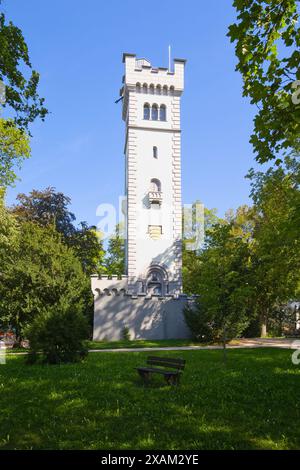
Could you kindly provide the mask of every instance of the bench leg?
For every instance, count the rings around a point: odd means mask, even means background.
[[[177,374],[175,375],[166,375],[165,378],[167,382],[168,385],[178,385],[179,383],[179,375]]]
[[[143,379],[144,383],[148,383],[150,379],[151,374],[150,373],[150,372],[143,371],[139,370],[138,372],[141,378]]]

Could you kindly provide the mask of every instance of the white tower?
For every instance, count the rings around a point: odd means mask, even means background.
[[[126,217],[126,267],[128,278],[128,292],[134,294],[158,294],[163,296],[169,294],[179,294],[182,290],[182,251],[181,158],[180,100],[184,87],[184,73],[185,59],[174,59],[174,70],[160,67],[155,69],[146,59],[137,59],[134,54],[125,53],[122,58],[125,65],[124,85],[120,92],[123,97],[123,119],[126,123],[125,152],[127,210]]]

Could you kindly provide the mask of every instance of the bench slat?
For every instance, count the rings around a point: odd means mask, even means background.
[[[160,365],[160,366],[183,370],[185,366],[185,360],[181,359],[177,359],[164,357],[159,357],[149,356],[147,359],[147,364],[152,365]]]
[[[177,375],[181,373],[180,371],[171,371],[155,368],[150,368],[140,367],[135,369],[139,370],[137,371],[148,372],[159,373],[165,375]]]

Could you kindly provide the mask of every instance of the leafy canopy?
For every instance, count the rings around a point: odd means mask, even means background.
[[[276,163],[281,164],[281,157],[289,153],[291,149],[299,148],[300,124],[300,99],[295,102],[292,98],[298,83],[298,89],[300,94],[300,83],[296,82],[300,77],[300,53],[299,0],[235,0],[233,4],[237,12],[237,22],[230,26],[228,34],[232,42],[235,42],[235,51],[238,61],[236,68],[241,74],[243,79],[243,95],[250,98],[251,102],[259,108],[254,120],[254,130],[250,140],[256,154],[256,159],[260,164],[277,158]]]
[[[15,167],[20,167],[23,160],[29,158],[30,154],[30,148],[29,139],[25,132],[15,126],[12,120],[5,120],[0,117],[0,187],[6,187],[12,185],[16,179]]]
[[[48,111],[44,106],[44,98],[40,98],[37,91],[39,80],[39,73],[33,69],[30,60],[28,48],[21,30],[11,22],[7,22],[4,13],[0,11],[0,82],[4,83],[5,87],[5,101],[4,106],[9,108],[14,115],[14,122],[16,126],[22,130],[27,130],[29,125],[39,116],[43,121]]]

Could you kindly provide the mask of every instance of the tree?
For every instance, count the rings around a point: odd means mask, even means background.
[[[199,255],[205,247],[209,244],[210,235],[213,230],[214,225],[218,223],[222,223],[222,219],[218,218],[216,214],[216,209],[210,209],[204,208],[204,220],[196,220],[196,212],[195,208],[198,201],[193,204],[193,222],[194,229],[193,233],[184,233],[183,244],[182,262],[183,264],[182,268],[183,282],[183,291],[188,294],[199,294],[199,281],[198,276],[201,269],[201,258]],[[197,229],[201,230],[200,224],[204,224],[204,244],[197,250],[192,250],[188,249],[188,243],[193,243],[195,240],[194,236]]]
[[[300,218],[300,195],[299,191],[300,171],[299,163],[294,159],[288,158],[286,162],[286,168],[269,169],[266,173],[251,171],[249,175],[252,183],[252,196],[254,201],[255,217],[254,241],[252,252],[252,263],[253,307],[260,319],[262,336],[267,333],[267,323],[283,304],[296,299],[299,294],[300,242],[299,234]]]
[[[85,293],[90,290],[89,280],[83,272],[79,261],[74,254],[72,249],[67,247],[61,240],[61,236],[57,233],[53,227],[43,227],[31,222],[24,222],[19,233],[18,247],[11,252],[10,260],[1,267],[0,302],[0,319],[2,326],[14,327],[19,343],[23,336],[25,327],[40,313],[57,304],[63,299],[67,299],[70,306],[75,305],[80,302]]]
[[[276,158],[276,163],[281,163],[281,156],[287,154],[294,149],[299,149],[300,123],[300,101],[298,96],[300,88],[300,36],[298,0],[235,0],[233,4],[237,12],[237,22],[230,26],[228,34],[232,42],[235,42],[235,51],[238,61],[236,69],[240,72],[243,78],[243,95],[249,97],[252,103],[258,107],[258,112],[254,120],[254,131],[250,140],[256,153],[256,159],[260,164]]]
[[[4,265],[11,260],[11,257],[17,248],[18,244],[19,228],[15,217],[5,208],[4,201],[4,191],[0,189],[0,285],[1,281],[2,272]]]
[[[86,274],[90,275],[101,272],[101,270],[104,270],[104,258],[105,252],[101,238],[100,234],[97,230],[96,226],[90,226],[85,222],[81,222],[81,228],[76,230],[72,236],[70,242],[70,246],[74,248],[74,252],[80,261],[83,269]]]
[[[21,194],[17,195],[18,204],[12,208],[12,212],[21,223],[25,221],[30,221],[45,227],[50,226],[54,227],[62,236],[62,241],[72,248],[75,254],[80,261],[84,272],[89,275],[99,272],[103,269],[104,259],[104,249],[100,234],[95,226],[90,226],[85,222],[80,222],[80,228],[76,228],[74,224],[76,219],[74,214],[70,211],[68,207],[72,200],[61,192],[57,192],[54,187],[49,187],[44,190],[32,190],[29,195]]]
[[[39,82],[39,75],[37,71],[33,70],[30,60],[28,48],[21,30],[11,22],[6,22],[5,14],[1,11],[0,16],[0,82],[4,83],[5,87],[5,102],[4,106],[8,106],[14,114],[14,122],[17,127],[22,130],[27,130],[30,123],[39,116],[43,121],[48,111],[44,106],[44,99],[39,97],[37,90]]]
[[[42,226],[54,226],[57,231],[62,234],[64,240],[67,241],[75,234],[75,228],[73,224],[75,220],[75,215],[69,211],[68,206],[71,202],[71,199],[60,192],[56,192],[55,188],[49,187],[44,190],[33,190],[27,195],[20,193],[17,197],[18,204],[13,207],[12,211],[21,222],[28,221],[34,222]]]
[[[115,275],[122,276],[125,272],[125,246],[124,239],[121,234],[121,229],[119,225],[116,226],[115,234],[109,239],[106,258],[105,261],[106,273],[109,275]]]
[[[251,288],[249,284],[250,260],[248,243],[244,238],[235,234],[234,221],[226,224],[216,224],[210,235],[210,243],[199,256],[199,270],[198,277],[199,283],[198,292],[200,296],[195,307],[187,308],[185,314],[187,323],[198,340],[215,340],[222,341],[225,349],[226,343],[229,339],[241,335],[249,323],[250,319],[249,301],[251,296]]]
[[[30,150],[29,139],[25,132],[19,129],[13,124],[12,120],[5,120],[0,117],[0,187],[5,187],[13,184],[16,178],[15,167],[20,167],[23,160],[30,157]]]

